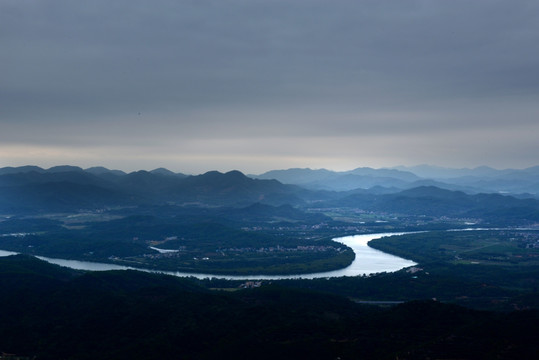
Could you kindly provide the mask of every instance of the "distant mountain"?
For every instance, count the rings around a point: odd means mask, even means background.
[[[460,186],[464,189],[466,188],[472,192],[494,192],[499,193],[522,194],[528,193],[539,198],[539,166],[536,166],[520,170],[516,169],[507,169],[499,170],[484,166],[471,169],[455,169],[424,165],[412,167],[405,167],[401,166],[394,169],[412,172],[421,177],[436,180],[448,184]]]
[[[521,216],[528,220],[535,219],[536,203],[532,201],[539,188],[538,174],[539,167],[517,170],[498,171],[484,168],[477,171],[490,176],[481,178],[471,176],[438,180],[421,178],[409,172],[391,169],[360,168],[346,172],[334,172],[327,170],[293,169],[273,171],[253,178],[236,171],[225,173],[211,171],[200,175],[188,176],[160,168],[150,171],[140,171],[129,173],[97,167],[84,170],[78,167],[62,166],[45,170],[37,167],[30,166],[17,168],[0,168],[0,212],[5,214],[25,212],[69,211],[119,206],[174,204],[182,205],[186,204],[237,207],[241,208],[257,203],[277,206],[288,204],[293,206],[315,204],[326,206],[358,206],[370,211],[378,211],[439,216],[477,216],[490,211],[492,216],[502,217],[503,212],[509,220]],[[493,195],[500,192],[522,195],[518,198]]]
[[[415,181],[420,179],[419,177],[411,172],[393,169],[385,169],[383,168],[379,169],[375,169],[367,167],[362,167],[343,173],[346,174],[350,174],[362,176],[368,176],[386,178],[391,178],[409,182]]]
[[[253,178],[270,180],[274,179],[286,184],[306,184],[333,179],[339,176],[338,173],[324,169],[313,170],[308,168],[293,168],[286,170],[275,170],[269,171],[260,175],[251,175]]]
[[[406,185],[403,189],[411,189],[419,187],[433,186],[442,189],[465,192],[469,194],[473,194],[481,192],[481,189],[475,187],[444,182],[443,181],[428,179],[423,179],[412,182]]]
[[[388,188],[406,188],[410,182],[396,178],[380,176],[348,174],[344,174],[330,181],[312,183],[304,185],[308,187],[318,188],[336,191],[344,191],[356,189],[368,189],[377,186]]]
[[[150,173],[155,174],[165,175],[168,176],[187,177],[187,175],[180,173],[175,173],[167,169],[163,168],[156,168],[158,169],[151,170]]]
[[[84,170],[78,166],[62,165],[63,166],[58,166],[52,167],[47,170],[47,173],[55,173],[74,172],[83,172]]]
[[[437,217],[470,218],[484,219],[500,224],[525,223],[533,224],[539,220],[539,200],[533,199],[519,199],[509,196],[505,196],[498,194],[479,194],[471,195],[458,191],[452,191],[431,186],[424,186],[406,190],[396,193],[375,195],[371,194],[353,194],[340,199],[321,203],[320,207],[353,207],[367,211],[380,212],[396,214],[421,215]]]
[[[142,170],[140,171],[132,172],[123,176],[113,178],[109,180],[124,191],[146,201],[143,202],[165,201],[174,187],[180,183],[181,179],[174,176],[159,174],[161,173],[153,173]],[[168,197],[171,202],[173,198]]]
[[[18,186],[6,186],[0,187],[0,212],[9,214],[26,213],[75,211],[81,209],[93,209],[114,206],[132,204],[130,197],[126,194],[119,191],[106,188],[94,185],[61,181],[56,182],[43,182],[29,183]]]
[[[35,172],[40,173],[45,172],[47,171],[37,166],[22,166],[20,167],[8,167],[0,168],[0,175],[11,174],[24,173],[31,172]]]
[[[363,167],[349,171],[341,172],[336,172],[323,169],[316,170],[304,169],[275,170],[259,175],[251,176],[258,179],[274,179],[286,184],[295,184],[309,189],[316,190],[347,191],[360,188],[365,189],[377,186],[402,188],[411,182],[421,179],[412,173],[389,169],[375,169]]]
[[[46,183],[54,183],[63,182],[97,186],[105,188],[109,188],[113,186],[111,183],[99,177],[87,172],[75,170],[76,171],[57,172],[53,171],[37,172],[33,171],[29,172],[11,173],[3,175],[0,175],[0,186],[18,186],[27,184]]]
[[[299,198],[294,197],[295,187],[284,185],[274,180],[255,180],[247,177],[238,171],[232,171],[224,174],[216,171],[212,171],[201,175],[191,176],[182,176],[177,174],[160,171],[155,172],[137,171],[115,179],[114,183],[127,192],[152,203],[158,202],[183,203],[187,202],[220,205],[235,205],[242,206],[256,202],[264,202],[273,204],[296,203],[301,202]]]
[[[91,168],[85,171],[77,167],[62,166],[46,170],[24,167],[19,169],[13,168],[0,169],[0,212],[5,213],[36,211],[60,211],[140,204],[180,203],[192,203],[234,206],[244,206],[257,202],[275,205],[303,203],[303,200],[295,194],[303,190],[294,186],[282,184],[274,180],[257,180],[249,178],[238,171],[234,171],[224,174],[214,171],[195,176],[188,176],[171,172],[164,169],[157,169],[151,172],[139,171],[127,174],[102,168]]]
[[[297,204],[303,202],[300,198],[296,196],[296,192],[302,189],[292,186],[283,184],[275,180],[266,180],[252,179],[237,171],[231,171],[224,174],[216,171],[212,171],[201,175],[187,177],[181,181],[181,185],[172,191],[172,194],[185,201],[217,203],[229,205],[245,205],[256,202],[268,203],[273,205],[290,204]]]
[[[346,191],[358,189],[368,189],[378,186],[403,190],[421,186],[434,186],[445,189],[463,191],[470,194],[488,192],[513,194],[522,197],[539,197],[539,166],[518,170],[511,169],[499,170],[484,166],[473,169],[453,169],[424,165],[413,167],[403,167],[374,169],[366,167],[358,168],[350,171],[336,172],[323,169],[318,170],[304,169],[273,170],[260,175],[251,175],[251,177],[259,179],[275,179],[286,184],[295,184],[313,190]]]
[[[98,176],[106,174],[110,174],[118,176],[122,176],[127,174],[126,173],[120,170],[110,170],[104,167],[92,167],[84,170],[84,171]]]
[[[407,171],[423,178],[438,179],[447,179],[467,176],[482,177],[487,177],[499,175],[501,173],[510,172],[514,170],[498,170],[485,166],[477,167],[472,169],[466,168],[458,168],[460,169],[426,165],[419,165],[410,167],[402,166],[398,166],[390,169],[394,169],[402,171]]]
[[[411,172],[392,169],[375,169],[366,167],[362,167],[350,171],[336,172],[323,169],[319,170],[303,169],[275,170],[259,175],[251,175],[251,177],[261,179],[275,179],[283,183],[296,185],[313,190],[343,191],[364,190],[374,193],[380,192],[380,188],[384,188],[383,192],[397,192],[403,190],[421,186],[434,186],[451,190],[466,191],[464,192],[475,193],[482,191],[479,188],[470,186],[450,183],[442,181],[419,177]]]

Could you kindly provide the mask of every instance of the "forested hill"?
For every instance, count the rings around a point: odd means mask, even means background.
[[[296,204],[303,202],[295,193],[299,190],[294,186],[281,184],[275,180],[257,180],[249,178],[236,170],[224,174],[214,171],[195,176],[187,176],[180,174],[168,173],[163,170],[149,172],[140,171],[127,174],[119,172],[96,169],[86,171],[75,167],[64,167],[38,171],[32,167],[0,169],[0,211],[4,213],[13,213],[35,211],[70,211],[83,208],[92,208],[146,204],[177,203],[181,204],[190,203],[244,206],[257,202],[262,202],[273,205]]]
[[[476,359],[531,359],[539,352],[536,328],[539,318],[538,311],[503,313],[481,312],[431,301],[417,301],[403,304],[387,309],[356,304],[344,298],[303,290],[283,288],[275,285],[264,285],[257,289],[240,290],[232,293],[209,291],[190,280],[130,271],[86,273],[72,271],[21,255],[0,258],[0,351],[39,360],[55,359],[153,359],[158,358],[213,359],[251,358],[264,359],[345,359],[349,358],[406,359],[442,358]]]

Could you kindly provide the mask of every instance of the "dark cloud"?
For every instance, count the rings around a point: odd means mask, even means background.
[[[348,152],[334,153],[328,140],[355,137],[358,143],[368,143],[366,136],[394,139],[408,136],[417,143],[422,136],[439,139],[438,144],[450,141],[445,134],[488,129],[488,133],[501,139],[508,130],[520,129],[524,134],[537,130],[539,90],[539,21],[539,4],[535,1],[271,1],[106,1],[98,0],[86,3],[56,0],[35,1],[7,0],[0,3],[0,61],[4,70],[0,84],[0,141],[5,144],[48,147],[122,146],[136,150],[139,145],[165,157],[167,148],[210,159],[212,154],[230,153],[231,159],[243,150],[230,144],[244,144],[250,150],[249,139],[290,138],[305,145],[268,145],[264,154],[303,159],[308,152],[320,153],[311,140],[325,138],[332,159],[355,157]],[[403,163],[437,162],[425,157],[425,151],[409,152],[406,159],[386,140],[384,150],[386,162],[393,160]],[[510,159],[501,160],[502,151],[518,158],[519,152],[493,148],[492,159],[482,157],[466,159],[470,162],[509,166]],[[463,135],[459,148],[477,151],[475,142]],[[196,151],[166,144],[190,143],[193,150],[193,141],[207,146]],[[438,154],[440,161],[449,162],[448,154],[441,155],[434,143],[428,153]],[[526,151],[537,150],[537,145],[523,134]],[[526,154],[520,154],[530,165],[535,162]],[[249,165],[246,159],[239,167]],[[319,166],[331,166],[322,161]]]

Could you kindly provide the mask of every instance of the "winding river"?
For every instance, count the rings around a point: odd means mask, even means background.
[[[72,260],[59,259],[37,256],[38,258],[54,264],[80,270],[98,271],[117,270],[135,270],[172,275],[180,277],[193,277],[201,279],[208,278],[216,278],[232,280],[267,280],[328,278],[336,277],[366,275],[383,272],[392,272],[397,271],[403,268],[417,265],[412,261],[408,260],[371,248],[366,244],[371,240],[387,236],[400,235],[405,233],[379,233],[377,234],[369,234],[348,236],[334,239],[334,241],[344,244],[352,248],[355,253],[355,260],[348,266],[342,269],[332,271],[294,275],[216,275],[200,273],[194,273],[167,271],[161,271],[130,267],[111,264]],[[0,256],[7,256],[17,254],[14,252],[0,250]]]

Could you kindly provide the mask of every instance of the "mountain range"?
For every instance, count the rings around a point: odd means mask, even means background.
[[[0,212],[11,212],[48,210],[57,211],[101,207],[171,203],[183,205],[192,204],[246,206],[256,202],[262,202],[274,205],[291,204],[295,205],[303,201],[294,194],[299,191],[296,186],[282,184],[275,180],[259,180],[249,178],[237,171],[223,173],[211,171],[201,175],[191,176],[170,172],[164,169],[128,173],[100,168],[82,169],[77,167],[63,166],[46,170],[34,167],[8,168],[0,168]]]
[[[349,171],[338,172],[322,169],[314,170],[306,168],[302,169],[296,168],[285,170],[274,170],[258,175],[252,175],[253,178],[262,179],[275,179],[287,184],[295,184],[309,189],[320,190],[346,191],[360,188],[367,189],[378,186],[403,190],[421,186],[434,186],[446,189],[463,191],[467,193],[506,193],[528,197],[539,196],[539,166],[518,170],[512,169],[498,170],[485,166],[472,169],[454,169],[423,165],[415,167],[399,167],[388,169],[375,169],[364,167]]]
[[[87,169],[71,166],[58,166],[46,170],[35,166],[0,168],[0,213],[11,214],[77,211],[81,209],[92,209],[147,205],[211,206],[244,208],[257,203],[275,207],[286,205],[303,208],[356,208],[364,211],[411,215],[444,216],[463,218],[489,218],[510,219],[532,223],[539,221],[539,201],[536,193],[520,194],[510,196],[499,189],[492,191],[493,184],[505,184],[505,188],[524,189],[526,183],[529,191],[539,186],[536,179],[539,167],[522,170],[497,170],[485,168],[470,170],[469,175],[439,180],[422,178],[410,171],[395,169],[382,169],[360,168],[347,172],[335,172],[327,170],[294,169],[273,171],[257,176],[247,176],[238,171],[223,173],[212,171],[199,175],[185,175],[160,168],[152,171],[138,171],[129,173],[97,167]],[[464,175],[465,171],[455,169],[455,174]],[[442,170],[447,175],[449,170]]]

